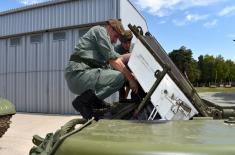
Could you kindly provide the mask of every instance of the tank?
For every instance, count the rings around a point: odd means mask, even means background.
[[[45,139],[35,135],[33,141],[36,146],[31,149],[30,155],[93,155],[152,155],[223,155],[221,154],[231,155],[235,155],[235,126],[229,123],[226,123],[222,120],[212,120],[209,118],[197,118],[197,120],[183,121],[185,120],[163,121],[159,120],[151,121],[112,120],[102,119],[98,121],[90,120],[86,122],[78,119],[72,120],[63,126],[55,134],[51,133],[47,135]],[[78,123],[82,123],[78,128],[74,129],[74,127]]]
[[[201,99],[192,85],[181,73],[155,38],[148,32],[144,34],[140,26],[129,25],[130,29],[136,37],[137,41],[134,47],[129,61],[128,66],[135,76],[139,83],[139,90],[138,94],[132,94],[130,99],[120,101],[102,109],[94,109],[95,116],[100,116],[99,120],[94,118],[90,120],[80,119],[71,120],[54,133],[48,133],[44,139],[37,135],[33,136],[33,142],[35,145],[30,151],[30,155],[63,155],[67,154],[74,155],[90,155],[94,154],[99,155],[144,155],[148,154],[161,155],[169,155],[171,154],[178,155],[182,154],[187,155],[218,155],[222,154],[231,155],[235,155],[235,120],[233,116],[235,116],[234,107],[223,107]]]
[[[10,126],[11,121],[10,120],[12,116],[13,115],[17,112],[16,111],[14,105],[9,101],[5,99],[1,98],[0,99],[0,136],[1,138]]]

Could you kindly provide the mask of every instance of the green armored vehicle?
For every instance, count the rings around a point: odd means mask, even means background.
[[[32,148],[30,154],[33,155],[106,155],[235,155],[235,126],[232,125],[221,120],[211,120],[207,119],[203,120],[196,120],[184,121],[180,120],[174,121],[143,121],[109,120],[103,119],[98,121],[90,120],[87,122],[78,119],[70,121],[53,135],[52,133],[48,134],[44,140],[36,136],[34,137],[33,142],[40,146]],[[75,123],[85,123],[81,127],[74,130]]]
[[[14,115],[16,112],[15,108],[13,104],[7,100],[2,98],[0,98],[0,137],[2,137],[9,127],[11,122],[10,120],[13,114]]]
[[[44,139],[36,135],[32,138],[35,145],[30,151],[30,155],[94,155],[92,154],[101,155],[219,155],[223,154],[230,155],[235,155],[235,109],[234,105],[224,107],[213,103],[202,100],[188,80],[183,76],[154,37],[149,33],[143,34],[141,27],[129,25],[129,27],[136,37],[137,41],[133,49],[128,65],[131,70],[140,84],[141,90],[137,95],[133,95],[131,99],[121,101],[112,105],[108,108],[100,109],[94,109],[94,113],[103,117],[97,121],[94,119],[89,120],[81,119],[77,119],[71,120],[54,133],[49,133]]]

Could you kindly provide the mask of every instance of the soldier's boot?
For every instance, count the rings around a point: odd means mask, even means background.
[[[97,120],[102,116],[93,111],[95,110],[93,109],[101,109],[108,106],[105,103],[97,97],[93,91],[89,89],[89,90],[86,91],[79,96],[75,98],[75,99],[72,103],[73,107],[83,116],[83,118],[87,119],[91,119],[93,116]]]

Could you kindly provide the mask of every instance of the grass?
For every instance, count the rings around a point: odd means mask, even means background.
[[[196,87],[194,88],[198,91],[197,92],[201,93],[199,92],[218,92],[231,93],[235,93],[235,87],[229,88],[218,87],[216,88],[202,87]]]

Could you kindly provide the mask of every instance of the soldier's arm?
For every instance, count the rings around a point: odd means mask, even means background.
[[[123,63],[121,58],[116,58],[118,59],[111,59],[110,58],[109,63],[112,67],[113,68],[116,70],[120,71],[122,74],[123,72],[123,74],[129,83],[131,89],[136,93],[138,92],[138,86],[137,82],[135,78]]]

